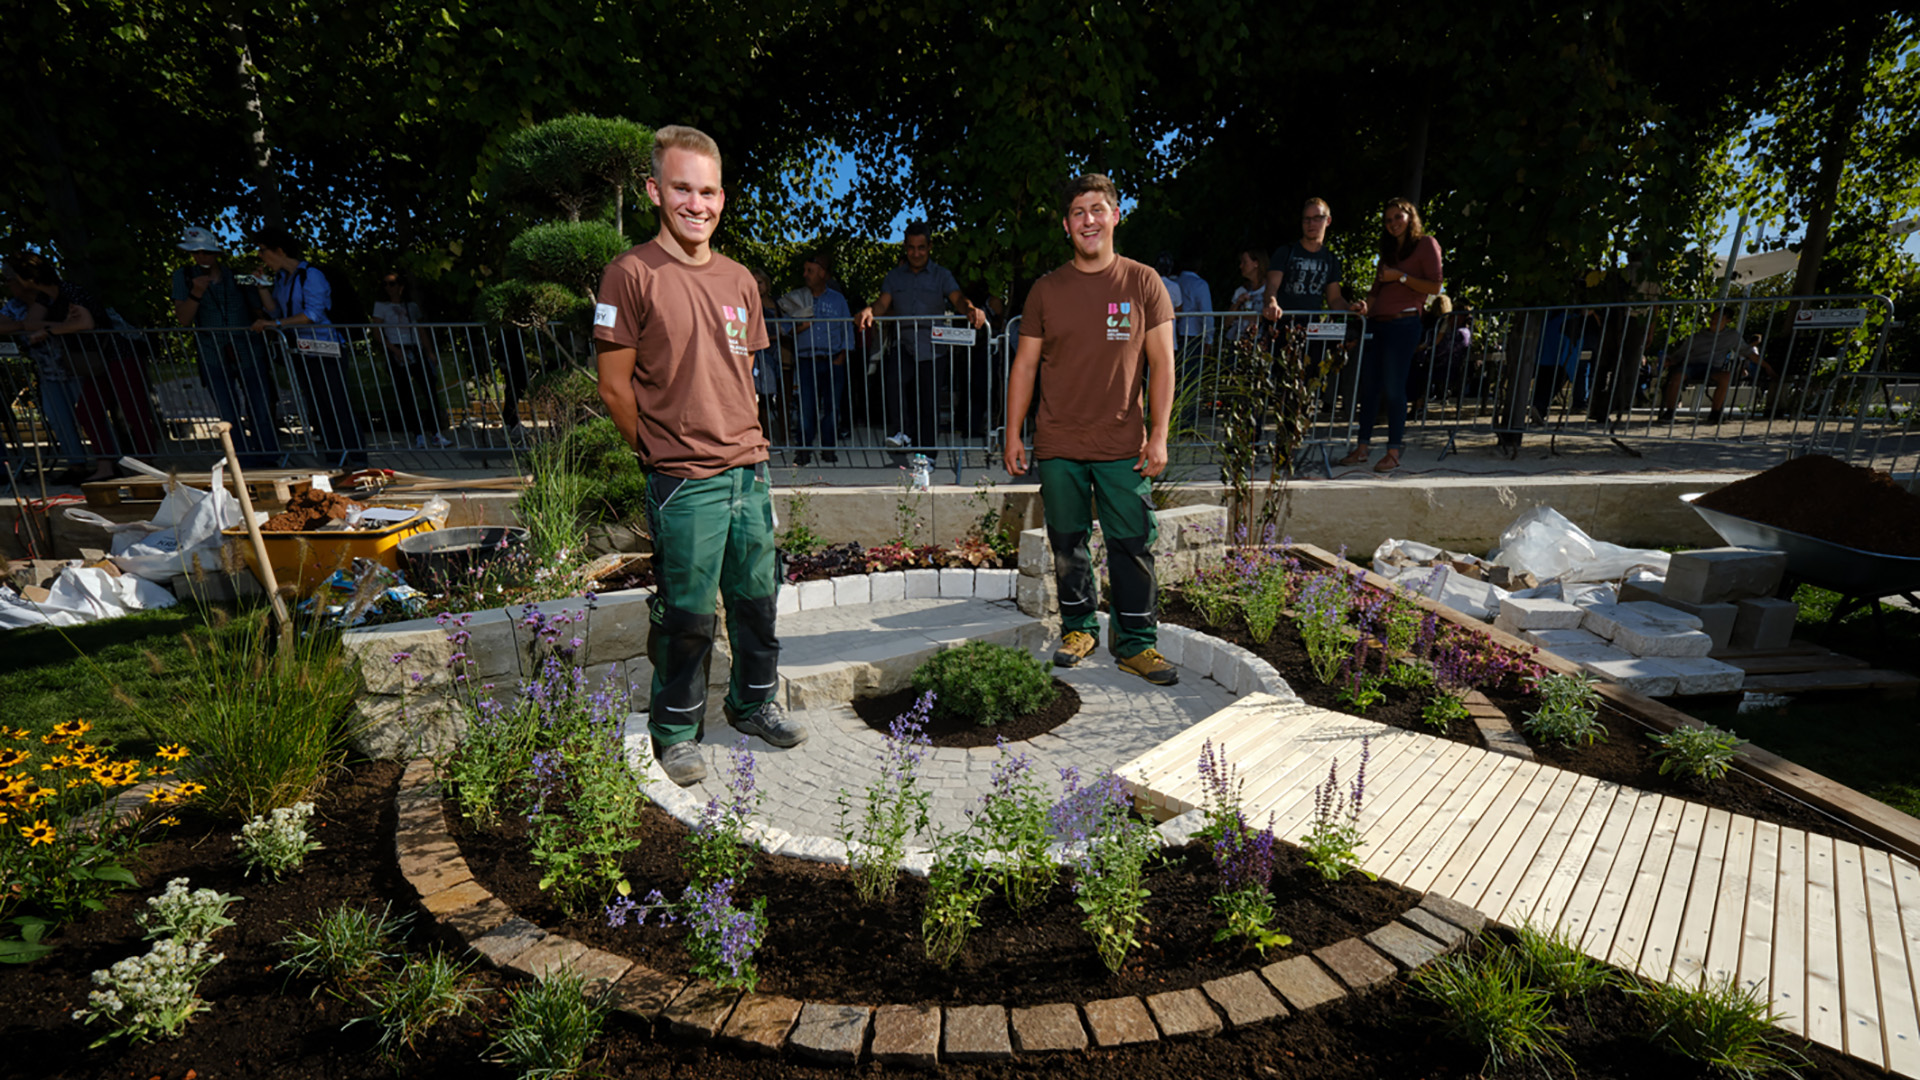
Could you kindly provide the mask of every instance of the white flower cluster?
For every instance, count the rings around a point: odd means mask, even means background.
[[[164,892],[147,900],[152,913],[139,916],[138,920],[150,937],[170,937],[198,943],[207,942],[218,929],[234,924],[226,915],[227,906],[239,899],[207,888],[188,891],[189,879],[183,877],[170,880]]]
[[[157,1035],[176,1036],[192,1016],[208,1006],[195,995],[198,984],[207,971],[224,959],[223,954],[207,955],[205,942],[164,938],[154,943],[148,954],[119,961],[110,968],[92,972],[92,982],[105,988],[89,992],[89,1008],[75,1011],[73,1019],[88,1022],[107,1016],[115,1029],[100,1042],[122,1033],[143,1041]]]
[[[269,816],[260,816],[243,825],[241,833],[232,837],[238,845],[249,876],[257,869],[276,879],[302,865],[305,855],[322,847],[310,837],[306,827],[315,809],[311,802],[301,802],[289,807],[275,808]]]

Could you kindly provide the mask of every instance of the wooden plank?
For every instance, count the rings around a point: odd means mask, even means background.
[[[1188,781],[1198,780],[1194,773],[1202,746],[1211,739],[1217,747],[1226,746],[1230,754],[1257,745],[1284,745],[1290,733],[1313,722],[1320,710],[1286,708],[1276,715],[1267,703],[1234,704],[1115,770],[1139,792],[1149,792],[1155,805],[1173,806],[1166,798]],[[1197,803],[1194,791],[1182,802]]]
[[[1900,923],[1900,941],[1910,981],[1910,989],[1916,1004],[1920,1006],[1920,867],[1912,860],[1899,855],[1892,855],[1889,859]]]
[[[1748,692],[1789,693],[1836,690],[1856,690],[1879,689],[1911,692],[1920,688],[1920,678],[1900,671],[1865,668],[1857,670],[1750,676],[1743,681],[1743,690]]]
[[[1808,981],[1806,962],[1808,944],[1806,914],[1807,896],[1807,834],[1801,830],[1782,827],[1779,831],[1779,865],[1774,900],[1774,931],[1770,982],[1774,1006],[1782,1015],[1782,1026],[1805,1038],[1809,1024]]]
[[[1832,838],[1810,833],[1807,838],[1806,960],[1807,972],[1807,1036],[1810,1040],[1838,1050],[1845,1050],[1844,1004],[1840,981],[1836,902],[1834,887],[1834,847]]]
[[[1752,871],[1754,831],[1759,822],[1745,815],[1730,815],[1718,893],[1707,947],[1701,963],[1701,971],[1710,979],[1737,980],[1739,973],[1745,921],[1750,901],[1749,879]]]
[[[1551,784],[1553,770],[1545,769],[1537,762],[1521,761],[1492,802],[1480,816],[1477,824],[1456,844],[1452,855],[1443,862],[1436,860],[1434,873],[1428,877],[1416,877],[1417,885],[1409,885],[1423,892],[1436,891],[1458,900],[1461,892],[1479,887],[1468,883],[1485,880],[1469,878],[1472,868],[1494,848],[1510,854],[1513,842],[1538,810],[1540,798]]]
[[[1421,752],[1398,768],[1382,784],[1369,783],[1369,795],[1363,804],[1360,823],[1365,851],[1361,852],[1362,864],[1398,828],[1406,825],[1422,799],[1460,763],[1474,756],[1475,748],[1445,740],[1433,740],[1433,744],[1422,748]]]
[[[1426,752],[1436,740],[1401,732],[1402,737],[1388,739],[1384,746],[1375,745],[1368,764],[1359,826],[1364,837],[1371,823],[1381,817],[1380,803],[1409,772],[1430,768],[1439,755],[1429,758]],[[1264,804],[1263,813],[1270,814],[1277,835],[1302,836],[1312,827],[1315,811],[1315,789],[1326,783],[1327,771],[1310,769],[1298,778],[1291,789]],[[1342,806],[1357,772],[1360,757],[1358,744],[1346,744],[1336,756],[1340,766],[1336,782],[1336,797]]]
[[[1698,984],[1703,973],[1721,898],[1727,889],[1727,858],[1733,815],[1717,808],[1708,810],[1677,935],[1671,952],[1666,979],[1692,985]],[[1737,922],[1739,909],[1735,907],[1733,917]]]
[[[1412,733],[1370,724],[1365,729],[1322,725],[1300,740],[1300,750],[1277,768],[1271,768],[1248,784],[1247,806],[1259,808],[1260,817],[1275,816],[1275,830],[1290,833],[1306,828],[1313,815],[1313,790],[1326,782],[1330,763],[1338,766],[1336,785],[1340,792],[1348,791],[1357,772],[1364,743],[1375,743],[1368,766],[1369,784],[1424,737]]]
[[[1490,906],[1504,908],[1514,887],[1542,853],[1542,847],[1561,817],[1577,820],[1598,784],[1591,778],[1553,767],[1544,767],[1535,782],[1545,779],[1548,786],[1533,799],[1533,805],[1517,835],[1498,837],[1468,871],[1465,881],[1453,897],[1476,908],[1486,900]]]
[[[1608,955],[1630,884],[1643,851],[1646,833],[1652,828],[1662,800],[1658,795],[1622,788],[1588,859],[1562,903],[1556,923],[1571,940],[1579,941],[1588,954],[1603,960]],[[1552,897],[1542,896],[1543,909]],[[1547,920],[1535,918],[1541,925],[1548,925]]]
[[[1704,828],[1710,810],[1701,804],[1686,802],[1653,907],[1648,919],[1637,961],[1637,968],[1650,977],[1668,981],[1684,915],[1705,844]]]
[[[1920,1008],[1916,1007],[1913,979],[1914,972],[1907,956],[1890,855],[1868,847],[1863,853],[1867,900],[1874,945],[1875,963],[1887,1067],[1908,1076],[1920,1076]]]
[[[1868,668],[1870,664],[1866,660],[1830,653],[1826,655],[1802,655],[1751,657],[1724,661],[1732,666],[1739,667],[1750,676]]]
[[[1646,833],[1628,837],[1619,862],[1633,862],[1634,868],[1632,875],[1610,875],[1607,889],[1603,891],[1602,904],[1620,912],[1606,956],[1609,962],[1632,971],[1636,969],[1643,951],[1676,839],[1688,805],[1685,801],[1663,796],[1652,826]],[[1635,840],[1640,842],[1639,858],[1631,861],[1628,856]]]
[[[1444,771],[1436,768],[1431,779],[1423,778],[1412,801],[1398,822],[1392,823],[1386,835],[1370,839],[1372,847],[1371,853],[1363,857],[1363,868],[1377,876],[1409,845],[1430,822],[1449,796],[1465,779],[1475,766],[1492,756],[1462,745],[1463,752],[1445,763]]]
[[[1835,839],[1833,846],[1834,889],[1845,1049],[1848,1054],[1882,1067],[1885,1063],[1885,1044],[1882,1030],[1871,919],[1867,907],[1863,853],[1859,845]]]
[[[1276,716],[1256,706],[1246,709],[1247,716],[1218,727],[1212,740],[1217,755],[1224,754],[1250,788],[1256,784],[1252,777],[1275,770],[1283,762],[1308,759],[1312,748],[1301,745],[1301,738],[1335,715],[1319,709],[1293,711]],[[1186,793],[1188,802],[1203,803],[1197,766],[1204,740],[1188,740],[1183,754],[1162,758],[1149,780],[1168,791]],[[1242,788],[1243,804],[1248,791]]]
[[[1774,915],[1778,884],[1780,845],[1780,827],[1772,822],[1756,821],[1753,827],[1752,852],[1747,879],[1746,915],[1735,978],[1741,986],[1755,989],[1764,1000],[1772,1000],[1771,972],[1774,947]]]
[[[1460,823],[1463,812],[1471,805],[1485,805],[1480,800],[1492,798],[1492,792],[1487,791],[1488,780],[1498,773],[1504,776],[1521,762],[1516,759],[1484,752],[1469,768],[1460,781],[1434,809],[1430,817],[1380,873],[1381,878],[1400,883],[1419,870],[1438,842]]]
[[[1504,866],[1488,892],[1490,898],[1500,889],[1500,903],[1489,902],[1487,910],[1509,925],[1539,923],[1550,928],[1558,918],[1559,910],[1580,875],[1622,788],[1618,785],[1585,777],[1553,824],[1533,861],[1510,886],[1505,881],[1509,868]]]

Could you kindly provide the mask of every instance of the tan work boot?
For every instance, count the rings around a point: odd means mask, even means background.
[[[1118,662],[1121,669],[1140,676],[1148,681],[1157,685],[1172,685],[1178,682],[1178,670],[1153,648],[1148,648],[1133,656],[1124,658]]]
[[[1072,631],[1065,635],[1060,647],[1054,654],[1053,664],[1058,667],[1070,667],[1075,666],[1093,652],[1097,645],[1097,639],[1091,634],[1080,631]]]

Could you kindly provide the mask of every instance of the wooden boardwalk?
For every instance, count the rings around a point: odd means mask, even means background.
[[[1248,820],[1263,824],[1272,814],[1276,835],[1295,839],[1307,831],[1314,793],[1336,758],[1344,793],[1359,761],[1363,737],[1372,742],[1361,818],[1363,868],[1409,888],[1448,895],[1505,924],[1563,928],[1591,955],[1651,978],[1687,982],[1729,976],[1768,995],[1786,1029],[1909,1078],[1920,1076],[1920,868],[1906,858],[1844,839],[1794,829],[1313,707],[1253,694],[1119,769],[1141,803],[1169,816],[1203,805],[1197,762],[1206,740],[1238,770]]]

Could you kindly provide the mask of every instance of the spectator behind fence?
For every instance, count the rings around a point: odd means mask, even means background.
[[[783,346],[782,337],[785,327],[775,321],[780,313],[771,277],[766,271],[756,268],[751,271],[759,293],[763,322],[768,337],[768,347],[755,352],[753,358],[753,380],[763,431],[771,444],[785,444],[789,437],[783,403],[783,387],[789,386],[788,373],[792,365],[791,356]]]
[[[1240,280],[1231,297],[1229,311],[1244,313],[1245,317],[1229,320],[1228,336],[1234,339],[1257,338],[1260,330],[1259,314],[1263,306],[1269,262],[1267,252],[1249,247],[1239,252],[1238,263]]]
[[[423,341],[418,327],[424,320],[419,304],[413,300],[410,285],[396,270],[383,275],[379,282],[379,299],[373,306],[370,321],[380,327],[375,333],[387,359],[401,426],[416,449],[443,448],[454,445],[445,433],[448,425],[439,398],[437,351],[431,338]]]
[[[1329,204],[1318,197],[1307,200],[1302,209],[1302,232],[1299,241],[1275,249],[1268,264],[1263,315],[1269,321],[1276,321],[1290,313],[1306,313],[1324,310],[1355,310],[1361,305],[1346,302],[1337,290],[1344,276],[1341,260],[1325,246],[1332,219]]]
[[[278,398],[261,338],[248,332],[261,313],[237,274],[222,259],[224,246],[209,229],[187,226],[177,247],[189,255],[190,264],[173,270],[169,287],[179,325],[196,327],[193,335],[200,363],[200,379],[212,395],[218,412],[232,427],[232,438],[243,465],[257,467],[277,465],[279,457],[275,404]]]
[[[1722,306],[1710,315],[1708,326],[1669,348],[1666,355],[1663,403],[1654,423],[1667,423],[1672,421],[1685,379],[1706,380],[1712,384],[1711,408],[1706,421],[1711,425],[1719,425],[1730,382],[1733,362],[1744,346],[1737,331],[1729,325],[1733,309]]]
[[[932,328],[949,309],[964,316],[976,330],[985,324],[985,314],[964,295],[953,273],[931,260],[930,229],[925,221],[913,221],[906,228],[899,261],[882,280],[879,298],[859,313],[856,325],[865,332],[877,316],[896,315],[913,319],[895,335],[883,373],[884,415],[898,430],[885,441],[902,451],[909,446],[923,447],[937,444],[938,397],[941,383],[952,381],[951,366],[955,357],[970,357],[969,351],[933,346]]]
[[[85,289],[61,279],[53,263],[43,256],[31,253],[16,257],[10,265],[24,283],[30,308],[21,322],[30,349],[41,347],[57,367],[42,360],[43,369],[57,374],[42,383],[43,405],[52,426],[54,414],[72,416],[84,430],[94,454],[94,470],[66,478],[80,483],[115,477],[116,442],[102,384],[111,376],[97,331],[108,326],[104,309]]]
[[[265,229],[253,234],[262,266],[256,276],[272,275],[272,286],[259,286],[260,308],[267,314],[253,323],[253,331],[287,330],[293,341],[287,357],[302,401],[310,443],[323,460],[338,455],[343,463],[365,466],[368,459],[350,383],[352,352],[344,334],[331,323],[334,282],[304,258],[304,245],[285,230]]]
[[[837,463],[837,435],[840,425],[839,410],[848,398],[847,358],[853,341],[851,314],[843,294],[831,285],[831,258],[822,250],[809,251],[803,263],[803,280],[813,303],[807,321],[795,324],[795,345],[802,448],[795,454],[795,466],[811,465],[815,448],[821,449],[824,461]]]
[[[1372,344],[1360,357],[1360,388],[1355,447],[1339,463],[1343,465],[1366,464],[1378,409],[1384,396],[1388,421],[1388,449],[1374,471],[1387,473],[1400,465],[1407,414],[1407,384],[1412,355],[1421,338],[1422,325],[1420,317],[1429,297],[1439,293],[1443,284],[1442,254],[1438,242],[1424,234],[1417,209],[1409,200],[1397,198],[1389,201],[1384,210],[1377,276],[1363,307]]]
[[[54,439],[51,450],[34,455],[39,472],[49,483],[72,484],[85,480],[90,470],[75,413],[79,383],[67,370],[58,347],[44,340],[36,344],[25,344],[26,354],[33,360],[39,414]],[[0,334],[20,334],[24,342],[28,318],[44,319],[45,309],[36,293],[10,262],[0,268],[9,297],[0,308]],[[30,441],[37,445],[43,439],[36,428],[23,432],[9,427],[19,447]],[[55,453],[67,466],[64,472],[54,472],[54,462],[46,460]]]
[[[1183,354],[1203,351],[1212,341],[1214,333],[1214,319],[1208,314],[1215,309],[1210,286],[1199,272],[1204,264],[1200,255],[1192,255],[1177,277],[1182,303],[1179,310],[1183,313],[1175,325],[1180,348]]]
[[[1551,416],[1553,399],[1569,381],[1576,381],[1574,396],[1576,409],[1583,401],[1577,382],[1583,352],[1597,345],[1599,334],[1597,315],[1590,309],[1582,311],[1555,310],[1543,322],[1536,360],[1535,381],[1529,413],[1529,423],[1544,424]]]

